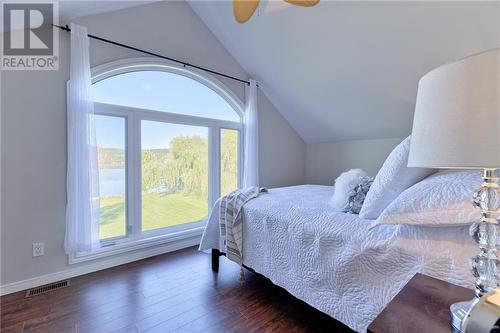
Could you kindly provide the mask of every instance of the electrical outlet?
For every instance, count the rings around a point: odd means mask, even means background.
[[[33,257],[41,256],[44,255],[44,244],[43,242],[39,242],[37,243],[33,243],[32,247]]]

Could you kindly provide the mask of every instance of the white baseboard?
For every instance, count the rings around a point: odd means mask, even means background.
[[[200,241],[200,236],[197,236],[169,243],[118,255],[109,259],[96,262],[88,262],[88,264],[80,265],[76,267],[65,270],[7,284],[0,286],[0,295],[4,295],[51,283],[105,269],[135,261],[161,254],[174,251],[193,246],[198,245]]]

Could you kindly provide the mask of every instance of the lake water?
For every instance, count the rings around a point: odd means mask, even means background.
[[[126,189],[126,174],[125,169],[103,169],[99,171],[99,194],[101,197],[114,196],[120,196],[125,195]],[[146,193],[164,193],[167,191],[163,186],[158,188],[152,189],[147,190]]]
[[[125,169],[103,169],[99,171],[99,186],[100,196],[118,196],[125,195],[126,188],[125,181]]]

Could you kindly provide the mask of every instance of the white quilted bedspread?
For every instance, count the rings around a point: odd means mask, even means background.
[[[332,186],[303,185],[272,189],[246,204],[243,209],[243,263],[265,276],[298,298],[339,320],[359,332],[365,332],[368,325],[403,287],[415,273],[419,272],[469,288],[473,288],[473,279],[468,268],[468,260],[479,251],[468,234],[468,226],[428,227],[392,225],[381,225],[370,229],[372,221],[362,220],[356,215],[334,212],[328,203],[334,191]],[[200,245],[201,250],[213,248],[221,249],[218,228],[218,204],[211,216]]]

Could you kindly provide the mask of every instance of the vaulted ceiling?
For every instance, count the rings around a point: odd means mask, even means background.
[[[139,6],[158,1],[159,0],[143,0],[137,1],[109,0],[105,1],[99,0],[64,0],[58,2],[59,6],[59,20],[62,22],[68,22],[75,18],[119,10],[122,9]]]
[[[500,2],[468,2],[456,1],[432,2],[424,1],[418,2],[334,1],[322,0],[317,6],[310,8],[292,6],[282,1],[262,1],[257,13],[246,24],[240,25],[233,20],[231,3],[227,1],[190,1],[190,6],[249,74],[257,79],[262,89],[283,115],[307,143],[359,139],[401,137],[410,133],[418,81],[426,72],[440,65],[469,55],[500,46]]]

